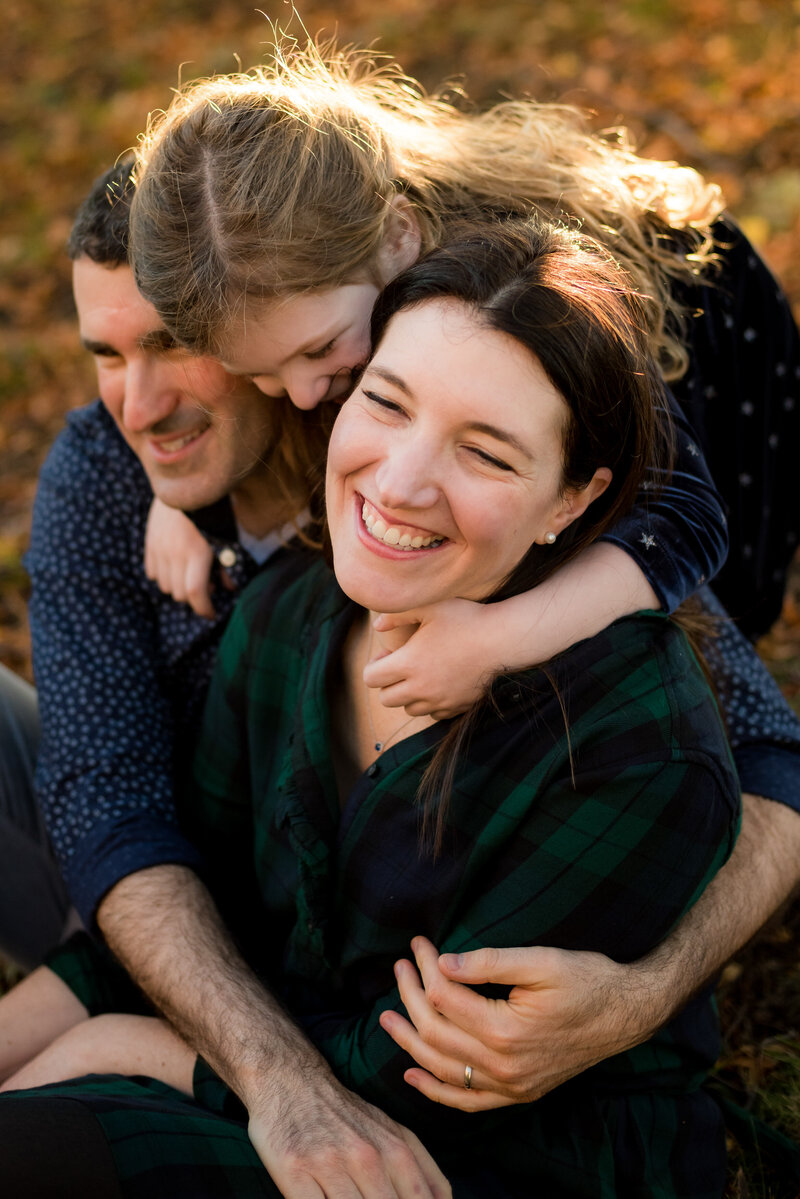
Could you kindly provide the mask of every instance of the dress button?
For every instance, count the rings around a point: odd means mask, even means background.
[[[235,550],[231,547],[227,546],[220,551],[218,555],[218,560],[221,565],[226,568],[231,568],[237,563],[237,555]]]
[[[367,769],[366,773],[368,777],[373,778],[377,773],[379,768],[377,763],[373,762]]]

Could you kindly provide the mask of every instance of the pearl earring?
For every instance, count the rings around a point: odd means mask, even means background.
[[[555,533],[550,531],[545,534],[544,539],[547,544],[550,545],[554,544],[556,542],[557,536]]]

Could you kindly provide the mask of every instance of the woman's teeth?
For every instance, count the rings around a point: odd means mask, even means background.
[[[409,532],[402,532],[394,526],[389,526],[380,518],[371,513],[366,502],[362,505],[362,518],[367,529],[374,538],[390,546],[408,551],[423,548],[427,548],[440,545],[444,538],[431,535],[425,536],[420,534],[412,536]]]

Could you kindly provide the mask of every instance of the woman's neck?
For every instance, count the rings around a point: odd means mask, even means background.
[[[371,610],[367,615],[367,622],[362,635],[366,638],[367,652],[365,663],[376,655],[390,653],[406,644],[415,631],[417,626],[413,624],[404,625],[382,632],[375,630],[374,623],[379,615]]]
[[[340,693],[331,697],[333,758],[341,802],[345,801],[357,779],[382,752],[433,723],[430,717],[409,717],[403,708],[388,708],[381,702],[379,692],[367,687],[363,680],[363,672],[367,662],[376,656],[392,652],[404,645],[413,633],[415,626],[405,626],[385,632],[374,631],[373,624],[376,614],[366,612],[356,618],[345,641],[342,652],[342,669],[337,689]]]

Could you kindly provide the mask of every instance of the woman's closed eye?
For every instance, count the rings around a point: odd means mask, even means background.
[[[370,390],[362,389],[365,397],[374,405],[388,413],[393,413],[402,414],[404,410],[400,404]]]
[[[479,459],[490,466],[502,471],[509,472],[514,470],[512,465],[481,448],[474,446],[467,447],[467,449]]]

